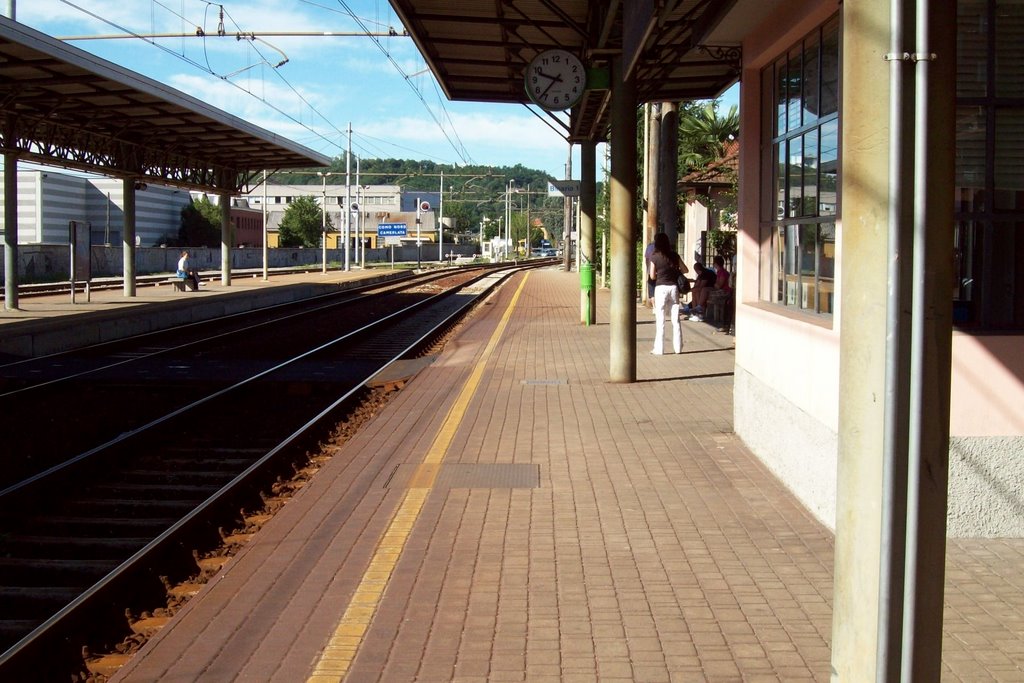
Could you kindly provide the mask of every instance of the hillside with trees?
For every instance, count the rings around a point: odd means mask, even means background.
[[[453,233],[477,235],[483,221],[485,239],[497,235],[499,217],[504,222],[507,186],[512,181],[511,205],[513,210],[512,233],[522,239],[526,223],[527,195],[529,190],[529,211],[531,223],[540,218],[551,235],[562,236],[563,202],[561,197],[547,197],[547,186],[550,176],[544,172],[518,164],[514,166],[452,165],[419,160],[361,158],[359,182],[364,185],[399,185],[407,192],[439,192],[441,188],[441,174],[444,173],[444,217],[451,222]],[[290,174],[288,183],[320,185],[322,181],[315,168],[306,174]],[[331,183],[344,182],[345,160],[343,155],[334,159],[327,171],[332,174]],[[539,242],[541,230],[531,231],[531,242],[535,247]],[[356,184],[356,168],[353,162],[350,173],[351,183]]]

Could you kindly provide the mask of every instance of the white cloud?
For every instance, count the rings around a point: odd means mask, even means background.
[[[218,8],[198,0],[165,0],[160,4],[135,0],[70,0],[94,13],[96,18],[60,0],[21,0],[17,15],[18,20],[52,35],[116,34],[122,31],[97,17],[139,33],[192,32],[201,24],[209,37],[160,40],[161,49],[137,40],[78,41],[74,45],[150,77],[253,124],[334,157],[346,146],[344,131],[351,120],[356,141],[363,135],[357,154],[458,161],[460,157],[415,92],[444,123],[452,140],[459,139],[476,163],[558,168],[564,161],[566,143],[543,122],[519,106],[439,102],[439,88],[409,37],[381,37],[380,41],[408,78],[407,82],[375,43],[364,37],[304,37],[264,36],[266,43],[235,40],[234,32],[354,32],[360,27],[332,3],[270,0],[225,1],[225,38],[216,38]],[[401,29],[388,4],[373,0],[347,0],[371,30]],[[273,64],[282,59],[277,49],[287,55],[289,62],[276,70],[261,61],[261,56]],[[204,72],[208,68],[218,75],[232,74],[230,83]],[[368,21],[379,13],[381,25]],[[445,120],[445,108],[455,125]]]

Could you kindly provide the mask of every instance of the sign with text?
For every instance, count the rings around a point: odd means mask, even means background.
[[[403,223],[379,223],[377,226],[377,233],[378,237],[402,237],[407,236],[408,228],[407,224]]]
[[[570,197],[575,197],[579,196],[580,190],[580,181],[572,180],[564,180],[562,181],[557,180],[548,182],[548,197],[555,197],[559,196]]]

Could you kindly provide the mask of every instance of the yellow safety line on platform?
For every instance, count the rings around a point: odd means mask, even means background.
[[[337,683],[345,677],[376,612],[393,571],[437,475],[441,463],[483,375],[484,367],[507,326],[514,308],[526,284],[528,273],[516,291],[477,363],[445,418],[423,461],[411,478],[403,499],[376,549],[369,565],[307,683]]]

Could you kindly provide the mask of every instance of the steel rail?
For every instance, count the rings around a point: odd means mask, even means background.
[[[354,337],[384,327],[408,316],[411,311],[423,310],[487,278],[492,280],[459,306],[366,377],[353,383],[350,388],[238,474],[225,485],[125,560],[116,568],[42,623],[0,656],[0,676],[33,674],[40,663],[58,660],[81,663],[79,650],[74,650],[70,640],[89,619],[88,613],[97,611],[109,613],[113,605],[123,605],[125,596],[133,592],[128,586],[146,576],[151,580],[160,566],[177,561],[168,558],[183,553],[190,537],[200,533],[201,528],[210,524],[210,517],[232,509],[232,502],[245,495],[239,491],[264,479],[290,447],[356,397],[366,382],[389,365],[415,352],[430,342],[487,295],[512,271],[484,274],[454,290],[436,295],[301,354],[276,366],[274,372]],[[207,403],[211,398],[206,397],[190,405],[78,457],[66,467],[81,466],[87,458],[116,443],[120,443],[176,416]],[[46,477],[38,476],[0,492],[0,501],[28,494],[65,467],[51,468]],[[268,375],[269,369],[232,386],[236,388]]]

